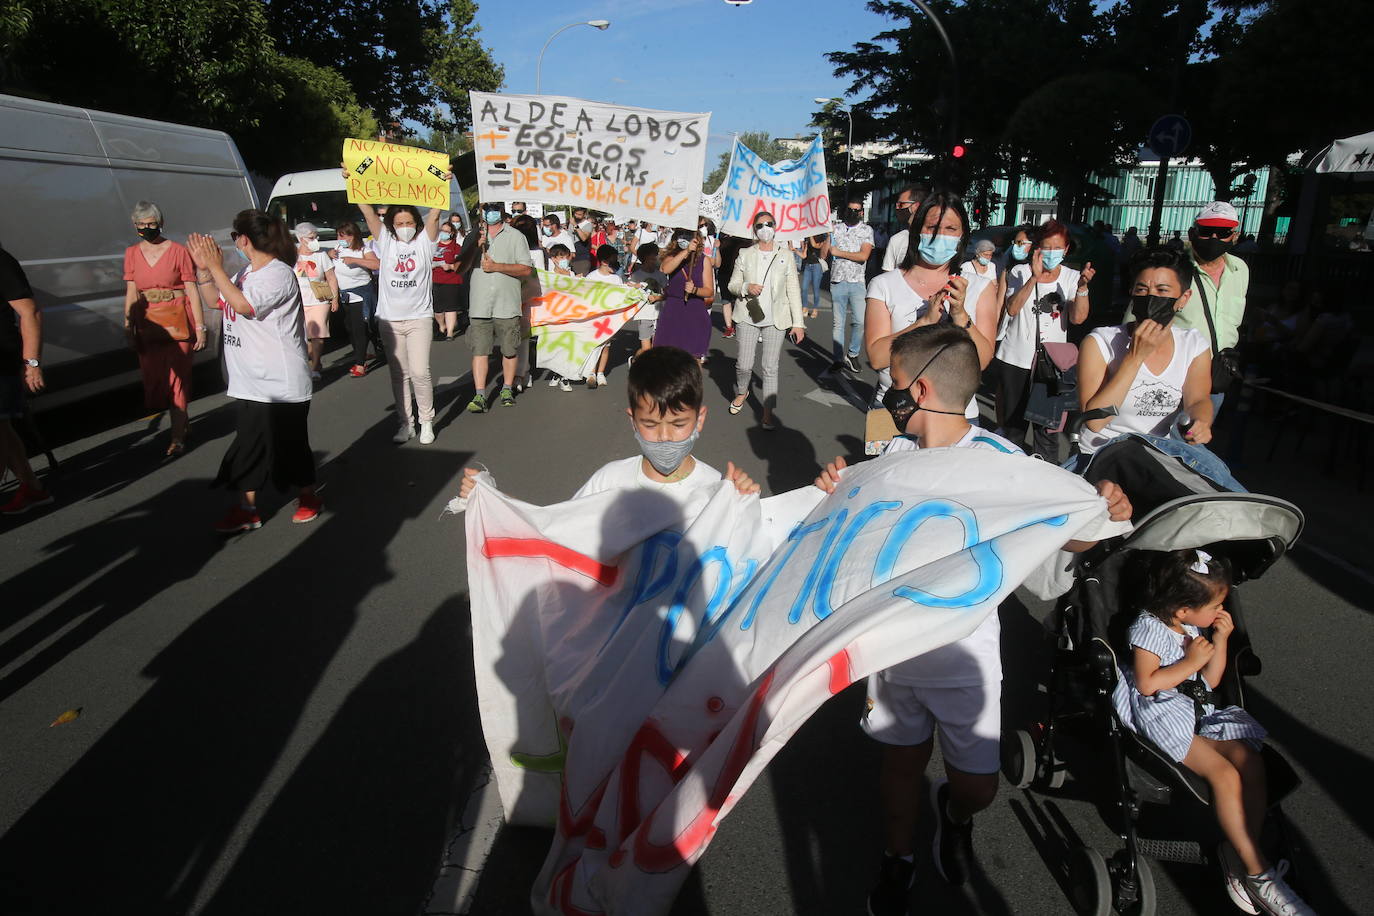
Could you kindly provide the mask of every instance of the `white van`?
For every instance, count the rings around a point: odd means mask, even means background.
[[[31,401],[35,409],[55,406],[138,381],[137,358],[125,343],[123,261],[125,249],[138,241],[129,215],[139,200],[154,201],[164,213],[166,236],[182,243],[191,231],[211,234],[235,258],[229,237],[231,223],[238,211],[257,206],[251,179],[230,136],[221,132],[0,95],[0,185],[9,189],[5,206],[0,209],[0,244],[20,261],[42,310],[44,374],[49,393]],[[218,312],[206,310],[211,345],[196,357],[200,362],[218,358]]]
[[[327,247],[332,247],[336,238],[335,229],[342,221],[354,221],[366,236],[367,230],[357,205],[348,202],[345,184],[340,167],[285,174],[275,182],[265,211],[284,220],[289,229],[301,222],[310,222],[318,228],[320,241]],[[450,181],[451,209],[461,215],[464,233],[469,231],[471,221],[464,207],[461,190],[456,179]],[[420,208],[425,214],[429,208]]]

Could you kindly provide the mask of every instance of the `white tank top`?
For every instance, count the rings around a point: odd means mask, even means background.
[[[1079,445],[1083,453],[1091,454],[1115,437],[1124,433],[1137,432],[1165,437],[1182,412],[1184,383],[1193,361],[1202,354],[1210,352],[1210,345],[1197,330],[1170,326],[1175,353],[1169,364],[1157,375],[1146,366],[1142,365],[1122,402],[1119,415],[1100,431],[1093,432],[1085,428]],[[1126,355],[1131,338],[1129,325],[1097,328],[1088,335],[1107,363],[1108,376],[1117,369]]]

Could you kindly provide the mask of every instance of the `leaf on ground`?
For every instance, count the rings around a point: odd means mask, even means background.
[[[82,706],[77,708],[69,709],[60,714],[49,726],[50,728],[69,723],[78,718],[82,712]]]

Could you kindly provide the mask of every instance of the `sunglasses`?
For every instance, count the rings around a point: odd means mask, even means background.
[[[754,225],[756,229],[763,227],[774,228],[776,224],[773,222],[760,222]]]
[[[1235,227],[1208,226],[1196,225],[1194,231],[1198,238],[1224,238],[1229,237],[1235,231]]]

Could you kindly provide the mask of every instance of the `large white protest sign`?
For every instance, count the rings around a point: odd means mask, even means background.
[[[473,133],[479,190],[483,200],[528,199],[586,207],[673,226],[695,228],[705,161],[710,114],[674,112],[628,107],[555,96],[496,94],[471,91]]]
[[[530,323],[536,338],[537,365],[567,378],[584,378],[599,349],[637,313],[647,298],[642,289],[575,276],[566,276],[536,268],[526,287],[525,305],[529,310]]]
[[[757,212],[766,211],[775,216],[776,238],[781,241],[790,241],[829,231],[831,216],[823,146],[818,135],[799,158],[770,165],[736,138],[726,178],[721,232],[739,237],[752,238],[752,222]]]
[[[554,842],[531,897],[536,913],[666,914],[687,871],[706,849],[718,825],[776,752],[824,701],[860,678],[970,634],[1033,569],[1104,512],[1104,503],[1086,482],[1046,463],[985,451],[935,449],[892,456],[850,469],[829,498],[813,487],[765,500],[739,496],[728,482],[678,501],[658,490],[617,490],[543,508],[510,500],[481,478],[467,509],[467,550],[479,702],[486,737],[508,821],[557,825]]]

